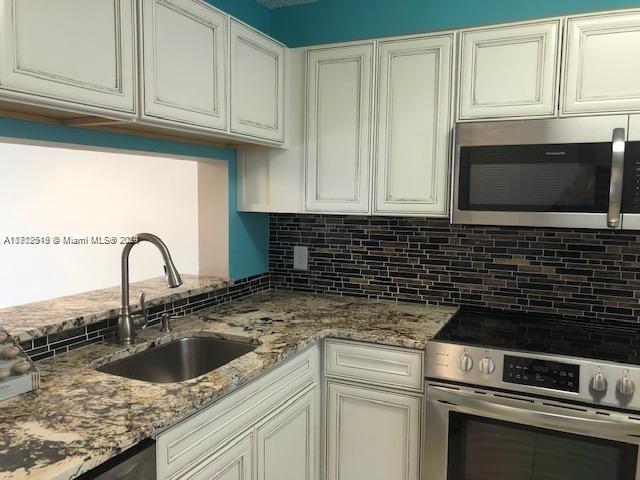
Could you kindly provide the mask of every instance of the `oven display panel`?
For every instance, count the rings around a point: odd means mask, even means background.
[[[504,355],[503,381],[509,383],[527,385],[564,391],[573,392],[579,392],[579,365],[561,363],[523,357]]]

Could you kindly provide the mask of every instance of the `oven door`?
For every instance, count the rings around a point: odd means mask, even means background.
[[[430,383],[427,389],[425,464],[422,480],[640,480],[638,453],[640,442],[640,417],[635,418],[623,413],[577,406],[564,403],[470,388]]]
[[[456,125],[456,149],[452,219],[453,223],[470,224],[583,228],[620,228],[622,223],[622,199],[625,153],[629,116],[605,116],[563,119],[470,123]]]

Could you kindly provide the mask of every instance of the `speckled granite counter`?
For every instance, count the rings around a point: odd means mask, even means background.
[[[93,323],[116,316],[120,305],[120,287],[117,286],[14,307],[0,309],[0,324],[15,338],[22,341]],[[229,284],[228,280],[219,277],[181,274],[183,284],[175,289],[168,289],[165,277],[159,277],[130,284],[131,306],[134,310],[138,308],[137,300],[142,292],[145,293],[148,306],[152,306],[215,290]]]
[[[175,330],[168,336],[153,328],[141,332],[140,338],[147,341],[128,348],[105,344],[94,344],[39,363],[42,375],[42,388],[38,391],[0,403],[0,479],[69,479],[87,471],[135,444],[178,422],[255,378],[322,338],[331,337],[421,349],[454,312],[452,308],[370,301],[346,297],[323,296],[285,292],[264,292],[239,301],[201,311],[177,321]],[[147,349],[151,343],[163,343],[189,334],[208,335],[260,343],[257,349],[212,372],[188,381],[174,384],[152,384],[97,372],[94,368],[135,351]]]

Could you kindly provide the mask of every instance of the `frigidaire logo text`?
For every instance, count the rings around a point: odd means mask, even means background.
[[[566,155],[566,152],[562,151],[547,151],[546,154],[548,156],[562,156]]]

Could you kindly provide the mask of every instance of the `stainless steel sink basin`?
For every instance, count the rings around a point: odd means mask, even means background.
[[[170,383],[179,382],[194,378],[220,367],[241,356],[254,350],[257,345],[208,337],[187,337],[160,345],[122,359],[97,368],[101,372],[154,383]]]

